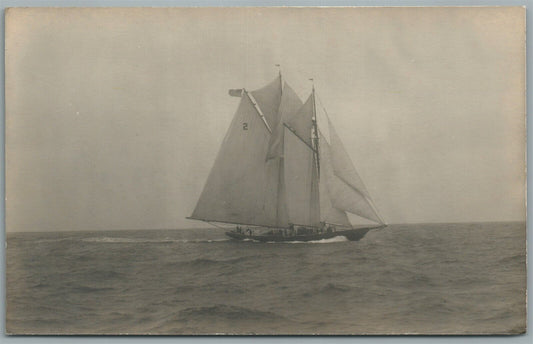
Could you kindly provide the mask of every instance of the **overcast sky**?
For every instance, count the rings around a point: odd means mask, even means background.
[[[180,228],[206,225],[184,219],[192,212],[239,100],[227,95],[228,88],[260,88],[278,75],[274,64],[281,64],[285,80],[305,99],[312,88],[307,78],[314,78],[318,94],[384,219],[389,223],[422,222],[504,221],[525,219],[525,136],[524,67],[525,9],[516,8],[208,9],[10,9],[6,21],[7,190],[6,215],[7,231]]]

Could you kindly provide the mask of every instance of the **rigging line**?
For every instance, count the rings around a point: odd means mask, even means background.
[[[207,223],[215,227],[226,230],[227,229],[229,228],[223,227],[221,226],[209,221],[206,221]]]
[[[296,226],[307,228],[320,228],[320,226],[312,225],[305,224],[291,223],[291,225]]]
[[[368,200],[371,206],[376,214],[383,225],[386,225],[386,223],[385,221],[380,214],[376,206],[375,205],[373,200],[369,198]]]
[[[309,148],[314,152],[315,152],[315,149],[309,144],[301,137],[296,133],[294,129],[285,123],[282,124],[293,134],[299,139]]]

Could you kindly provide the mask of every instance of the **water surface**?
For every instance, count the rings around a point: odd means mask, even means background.
[[[317,243],[284,243],[270,244],[227,240],[220,229],[25,233],[7,233],[7,332],[45,334],[209,334],[218,333],[297,334],[396,334],[402,333],[447,334],[519,333],[524,331],[526,319],[525,291],[526,287],[525,223],[480,223],[468,224],[395,225],[369,232],[359,243],[340,239]]]

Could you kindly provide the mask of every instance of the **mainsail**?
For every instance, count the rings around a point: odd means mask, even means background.
[[[270,109],[278,108],[281,97],[281,84],[278,79],[263,88],[252,92],[252,96],[245,90],[231,124],[229,128],[195,209],[191,217],[198,220],[267,226],[275,227],[280,225],[277,218],[278,194],[277,186],[279,178],[279,161],[269,161],[265,160],[271,135],[268,127],[278,114]],[[267,101],[270,105],[266,106]]]
[[[230,95],[242,98],[226,135],[198,202],[191,218],[207,221],[285,228],[292,224],[313,227],[326,223],[344,227],[352,227],[346,213],[352,213],[375,222],[384,223],[378,214],[363,183],[331,122],[327,119],[327,139],[317,127],[317,116],[314,90],[304,104],[290,86],[281,80],[281,75],[265,87],[251,92],[244,90],[230,90]]]

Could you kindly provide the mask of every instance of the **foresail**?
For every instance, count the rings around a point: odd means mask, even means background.
[[[332,201],[332,196],[329,191],[327,185],[328,180],[334,177],[333,171],[329,157],[329,149],[328,144],[323,135],[320,135],[320,153],[322,162],[319,186],[320,194],[320,214],[321,216],[320,221],[325,223],[339,225],[341,226],[352,227],[345,211],[340,210],[334,207]]]
[[[378,223],[382,222],[367,199],[363,194],[359,192],[350,185],[346,183],[337,176],[334,171],[331,151],[331,147],[327,144],[326,140],[321,135],[321,143],[320,147],[321,157],[322,174],[324,174],[324,178],[321,177],[321,183],[325,182],[331,204],[335,209],[346,212],[349,212]]]
[[[290,223],[301,225],[318,226],[320,220],[316,211],[319,207],[318,192],[318,187],[313,156],[314,152],[292,132],[286,128],[284,131],[284,169],[288,214]]]
[[[327,189],[326,183],[320,182],[320,212],[321,216],[320,221],[329,224],[333,224],[342,226],[351,227],[351,224],[347,216],[346,212],[338,209],[334,207],[332,203],[331,198]],[[321,172],[321,178],[326,175],[323,169]]]
[[[369,194],[361,178],[357,172],[336,131],[331,122],[328,120],[330,140],[331,161],[335,173],[339,178],[365,196],[369,198]]]
[[[349,212],[378,223],[382,223],[382,222],[366,198],[361,194],[335,176],[335,177],[328,185],[330,192],[334,193],[333,204],[335,208]]]
[[[268,143],[271,136],[257,112],[249,97],[242,97],[236,113],[226,135],[196,207],[191,217],[196,219],[234,223],[253,224],[268,226],[277,226],[277,201],[278,191],[276,187],[279,176],[279,163],[274,161],[267,164],[265,157],[268,149]]]

